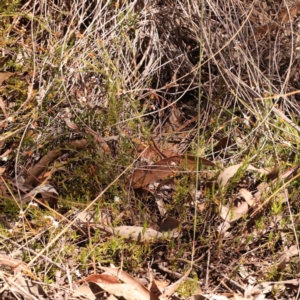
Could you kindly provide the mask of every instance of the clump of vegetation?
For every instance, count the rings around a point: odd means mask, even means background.
[[[16,0],[0,3],[0,109],[1,113],[0,160],[0,235],[1,267],[5,268],[7,278],[12,278],[12,268],[21,278],[17,285],[24,286],[24,282],[36,282],[40,288],[38,293],[6,286],[7,279],[0,280],[3,300],[26,292],[36,297],[51,298],[55,293],[66,297],[87,297],[96,291],[73,290],[84,281],[97,283],[101,291],[131,300],[133,293],[126,294],[134,284],[141,289],[136,300],[146,296],[176,299],[175,290],[183,300],[194,294],[234,297],[238,294],[251,300],[256,295],[285,299],[297,296],[296,281],[299,250],[297,230],[299,213],[298,192],[299,100],[297,19],[300,6],[279,1],[258,3],[223,1],[214,3],[194,0],[104,1],[75,2],[62,0],[40,1]],[[124,286],[117,293],[100,284],[119,281]],[[128,279],[128,274],[140,279],[147,289]],[[257,291],[259,284],[267,282],[269,289]],[[117,276],[110,264],[124,270]]]

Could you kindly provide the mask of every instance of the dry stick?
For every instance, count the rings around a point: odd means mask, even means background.
[[[294,180],[299,177],[300,177],[300,173],[299,173],[296,175],[288,181],[285,183],[280,187],[271,195],[250,215],[250,218],[253,218],[256,213],[272,199],[275,195],[289,184]]]
[[[297,90],[295,91],[283,94],[275,94],[270,96],[264,97],[262,97],[254,98],[254,100],[270,100],[274,98],[284,97],[300,93],[300,90]]]
[[[207,264],[206,274],[205,281],[205,288],[208,289],[208,284],[210,272],[209,273],[210,269],[209,271],[210,263],[210,249],[208,249]]]

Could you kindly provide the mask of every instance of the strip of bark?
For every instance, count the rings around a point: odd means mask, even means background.
[[[68,153],[69,151],[74,150],[78,151],[83,150],[87,147],[87,143],[88,144],[86,139],[82,139],[80,140],[75,140],[71,142],[68,144],[64,145],[60,148],[55,149],[50,151],[40,159],[40,161],[29,170],[29,175],[25,181],[24,185],[28,188],[32,189],[30,188],[37,186],[39,183],[38,177],[45,171],[47,167],[57,159],[64,154]]]

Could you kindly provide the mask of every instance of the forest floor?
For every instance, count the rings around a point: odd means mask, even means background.
[[[203,299],[226,300],[299,299],[300,291],[299,244],[300,202],[299,192],[300,104],[300,2],[274,1],[133,0],[115,1],[16,0],[0,2],[0,293],[0,299],[126,299],[130,300],[159,299]]]

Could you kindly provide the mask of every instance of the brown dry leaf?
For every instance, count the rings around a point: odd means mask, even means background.
[[[225,234],[230,227],[231,227],[230,222],[226,221],[224,221],[218,226],[217,231],[221,233],[221,234]]]
[[[114,232],[119,236],[126,238],[124,239],[134,240],[140,242],[150,241],[163,239],[168,238],[175,238],[179,236],[178,225],[179,227],[179,221],[177,227],[174,226],[175,222],[172,225],[170,220],[166,222],[161,225],[162,230],[161,231],[157,231],[153,229],[149,228],[144,229],[146,228],[139,226],[122,226],[116,227],[114,228]]]
[[[290,8],[285,7],[280,10],[278,17],[279,22],[286,23],[292,21],[295,16],[297,15],[298,11],[298,7],[299,6],[295,5]]]
[[[162,154],[166,157],[170,157],[178,155],[179,154],[173,151],[168,149],[164,149],[162,152]]]
[[[264,168],[257,168],[251,165],[249,165],[247,169],[247,171],[254,171],[258,172],[262,174],[267,174],[268,172],[268,170]]]
[[[165,159],[159,161],[154,164],[149,166],[145,166],[144,169],[141,169],[135,170],[132,176],[133,188],[138,188],[146,186],[151,183],[167,177],[171,175],[178,170],[178,166],[179,158],[177,157],[173,157]]]
[[[208,298],[203,295],[197,295],[199,294],[195,295],[194,295],[188,298],[187,300],[207,300],[210,298]]]
[[[75,291],[76,293],[89,298],[90,299],[97,299],[96,295],[101,293],[100,289],[97,291],[91,283],[95,283],[98,287],[112,295],[113,295],[127,299],[139,300],[140,299],[150,299],[150,297],[145,297],[146,294],[143,288],[136,284],[136,282],[133,278],[134,282],[124,284],[119,282],[115,274],[114,276],[106,272],[102,274],[94,274],[87,277],[81,280],[76,282],[77,283],[85,282],[85,284]]]
[[[138,169],[134,171],[133,175],[131,176],[131,180],[133,188],[139,188],[144,187],[151,183],[159,180],[164,179],[173,174],[178,172],[179,167],[186,167],[190,169],[190,170],[194,170],[196,166],[196,156],[190,156],[178,155],[163,159],[150,166],[146,166],[142,169]],[[214,166],[216,165],[212,162],[203,158],[199,158],[202,165],[210,166]]]
[[[76,282],[74,283],[91,282],[97,283],[110,284],[119,284],[120,282],[116,277],[106,273],[102,273],[104,274],[93,274],[83,279]]]
[[[7,79],[16,73],[8,72],[0,72],[0,85]]]
[[[46,155],[44,155],[38,163],[33,167],[29,171],[29,175],[25,181],[24,186],[31,188],[39,183],[38,177],[57,159],[62,155],[72,150],[80,151],[86,148],[88,143],[86,139],[82,139],[80,140],[76,140],[72,141],[68,144],[64,145],[60,148],[49,151]]]
[[[217,181],[221,186],[225,186],[232,177],[236,174],[240,167],[242,167],[242,164],[238,164],[236,165],[230,166],[224,169],[219,175],[217,179]]]
[[[166,233],[166,235],[170,234],[173,237],[177,237],[179,234],[179,229],[180,223],[177,219],[170,217],[166,217],[161,224],[159,230],[162,233]]]
[[[239,214],[245,215],[249,210],[249,207],[247,202],[245,201],[243,202],[239,205],[234,207],[234,213]]]
[[[273,168],[266,176],[267,181],[276,180],[274,179],[278,178],[279,172],[279,164],[275,164],[275,166]]]
[[[216,152],[231,146],[232,144],[233,146],[233,142],[230,136],[225,136],[227,137],[224,137],[220,140],[219,141],[213,148],[213,151]]]
[[[115,276],[119,279],[126,283],[124,284],[116,284],[112,287],[116,289],[110,291],[115,295],[117,295],[116,292],[120,293],[119,296],[123,296],[127,299],[132,300],[136,299],[137,300],[159,300],[159,299],[156,295],[152,293],[138,281],[131,276],[125,272],[117,268],[103,267],[99,267],[107,273],[109,273]],[[111,288],[110,286],[109,288],[107,284],[105,285],[101,285],[101,287],[109,292],[111,292],[106,289]],[[127,288],[131,293],[131,294],[126,293]],[[120,285],[120,291],[119,289],[115,287]],[[136,296],[140,298],[135,298],[132,296]],[[121,286],[123,286],[123,290],[122,288]]]
[[[249,207],[253,206],[256,201],[260,198],[262,192],[259,188],[263,188],[263,182],[258,188],[259,192],[255,194],[254,198],[249,191],[245,189],[240,189],[240,194],[244,197],[246,201],[242,203],[238,206],[230,207],[220,204],[220,215],[223,220],[229,223],[235,221],[239,219],[248,213]],[[246,166],[242,164],[238,164],[229,167],[223,170],[220,174],[217,180],[221,186],[225,186],[233,176],[237,173],[240,168],[245,168]],[[258,172],[262,174],[266,174],[268,172],[264,169],[259,169],[249,164],[246,169],[246,170],[250,171],[254,171]],[[225,225],[227,226],[223,226],[219,229],[224,233],[228,229],[230,224]],[[268,188],[268,184],[267,186],[266,188]]]
[[[204,203],[197,203],[197,208],[200,213],[201,213],[208,207],[208,203],[206,202],[202,202]]]
[[[259,40],[265,36],[268,32],[272,32],[274,30],[275,26],[273,23],[273,25],[267,24],[260,26],[257,28],[256,27],[255,34],[255,39],[258,40]]]
[[[153,146],[151,146],[139,145],[138,147],[139,157],[143,159],[145,161],[149,162],[153,161],[157,157],[157,153],[154,149]]]
[[[262,296],[258,299],[266,299],[264,298],[263,297],[263,295],[272,292],[273,288],[273,282],[263,282],[259,284],[258,284],[252,288],[251,292],[251,296],[255,296],[257,295]]]
[[[144,300],[155,299],[150,297],[152,296],[143,293],[134,286],[133,286],[129,284],[113,284],[115,285],[107,284],[98,284],[101,288],[110,294],[112,294],[118,297],[122,297],[129,300]],[[150,294],[150,291],[147,292]]]

